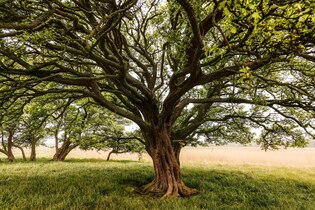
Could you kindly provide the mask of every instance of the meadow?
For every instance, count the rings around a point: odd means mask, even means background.
[[[315,167],[315,147],[303,148],[293,148],[265,151],[260,148],[255,146],[251,147],[229,146],[213,146],[209,147],[183,147],[180,158],[182,163],[212,165],[222,164],[227,165],[244,165],[265,166],[288,167]],[[83,159],[87,158],[92,159],[106,159],[109,151],[100,151],[90,150],[86,151],[79,149],[74,149],[67,157],[71,159]],[[37,148],[37,157],[51,159],[55,153],[55,149],[52,147],[45,147],[41,146]],[[125,154],[113,154],[111,157],[112,160],[132,160],[136,161],[140,159],[137,154],[123,153]],[[19,150],[15,148],[14,153],[17,158],[21,158],[21,154]],[[142,158],[143,161],[151,161],[149,156],[143,153]],[[30,155],[30,149],[25,150],[27,157]],[[5,159],[4,155],[0,153],[0,158]]]
[[[245,165],[226,165],[214,164],[210,165],[200,164],[183,164],[183,173],[186,184],[199,189],[200,194],[187,198],[162,200],[151,196],[142,196],[135,193],[133,189],[150,181],[153,176],[152,163],[145,161],[130,161],[124,160],[107,162],[103,160],[91,159],[70,159],[64,162],[53,162],[48,159],[41,159],[36,162],[26,162],[18,161],[14,163],[0,162],[0,209],[105,209],[215,209],[315,209],[315,168],[272,167]]]

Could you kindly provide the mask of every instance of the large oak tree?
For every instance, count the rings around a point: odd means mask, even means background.
[[[153,181],[139,190],[144,193],[149,192],[170,196],[187,196],[197,192],[183,184],[179,160],[180,148],[198,134],[203,134],[209,139],[214,136],[226,136],[229,132],[225,127],[230,126],[232,134],[235,129],[245,131],[253,125],[264,129],[261,140],[267,146],[281,143],[281,141],[272,142],[278,133],[290,136],[286,144],[297,144],[304,141],[307,135],[313,136],[314,122],[311,118],[314,112],[314,55],[315,5],[313,0],[226,0],[192,1],[182,0],[166,1],[152,0],[148,1],[124,0],[32,0],[28,1],[6,0],[0,2],[0,67],[2,102],[5,106],[17,97],[34,97],[45,94],[60,93],[60,97],[89,97],[105,108],[136,123],[142,132],[146,150],[153,160],[155,176]],[[237,135],[245,141],[251,141],[251,135]]]

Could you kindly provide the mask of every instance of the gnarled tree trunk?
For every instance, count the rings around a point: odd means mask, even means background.
[[[172,143],[171,136],[169,131],[166,127],[162,126],[162,128],[157,129],[156,132],[150,134],[144,133],[147,143],[147,150],[153,161],[155,173],[155,176],[152,182],[144,186],[139,188],[137,191],[141,193],[153,193],[159,195],[163,195],[163,197],[183,197],[195,194],[197,193],[197,190],[187,187],[184,183],[182,179],[181,171],[180,167],[179,160],[180,147],[174,147]]]
[[[66,140],[62,145],[61,147],[57,149],[56,153],[54,154],[53,159],[55,161],[64,161],[67,156],[70,152],[71,151],[79,145],[73,143],[69,140]]]
[[[175,155],[176,158],[179,165],[180,165],[180,153],[183,146],[179,143],[181,142],[176,142],[174,143],[173,144],[173,148]]]

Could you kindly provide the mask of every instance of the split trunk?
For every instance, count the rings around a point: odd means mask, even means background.
[[[78,146],[77,144],[73,144],[70,140],[68,140],[64,142],[60,148],[56,149],[56,153],[54,154],[53,159],[55,161],[64,161],[67,156],[74,148]]]

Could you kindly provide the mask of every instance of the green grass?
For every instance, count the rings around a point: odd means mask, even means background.
[[[28,162],[0,163],[0,209],[105,209],[173,209],[282,209],[315,209],[315,169],[299,169],[268,167],[211,165],[183,165],[183,173],[186,185],[200,189],[200,194],[187,198],[163,200],[149,196],[141,196],[133,192],[134,188],[149,182],[153,176],[153,171],[150,163],[126,161],[115,161],[109,162],[97,160],[69,160],[65,162],[54,162],[46,160],[41,160],[34,163]]]

